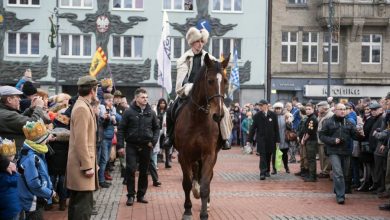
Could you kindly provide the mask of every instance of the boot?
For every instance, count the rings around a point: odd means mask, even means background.
[[[228,140],[223,140],[222,143],[222,150],[230,150],[231,148],[231,146]]]
[[[361,186],[357,189],[357,191],[362,192],[367,192],[369,188],[369,184],[365,181],[364,181]]]
[[[66,199],[62,199],[64,200],[60,200],[59,203],[59,210],[61,211],[65,211],[66,209]]]

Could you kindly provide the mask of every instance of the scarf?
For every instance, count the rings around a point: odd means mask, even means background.
[[[25,143],[28,147],[37,152],[41,154],[44,154],[48,152],[48,146],[45,144],[38,144],[32,141],[28,140],[26,140]]]

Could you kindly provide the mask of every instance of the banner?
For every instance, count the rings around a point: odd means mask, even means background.
[[[95,76],[106,66],[107,62],[107,58],[102,48],[100,46],[96,51],[93,57],[90,68],[89,72],[91,76],[97,77]]]
[[[238,62],[238,56],[237,51],[235,48],[234,54],[234,58],[233,62],[234,66],[232,68],[229,80],[228,95],[228,96],[232,101],[233,99],[233,95],[234,91],[240,88],[239,71]]]
[[[169,28],[169,22],[167,13],[164,10],[163,18],[162,31],[161,38],[157,53],[158,73],[158,81],[157,83],[166,89],[167,93],[170,94],[172,90],[171,68],[171,44],[169,36],[170,33]]]

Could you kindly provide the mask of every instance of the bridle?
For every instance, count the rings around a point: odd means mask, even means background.
[[[217,91],[219,92],[211,96],[207,96],[208,93],[207,92],[208,72],[208,68],[206,65],[206,69],[204,75],[205,79],[205,83],[206,82],[204,87],[206,96],[205,95],[206,104],[202,105],[198,104],[193,98],[193,94],[190,95],[190,100],[198,109],[199,110],[203,112],[207,115],[209,114],[209,111],[211,107],[210,103],[212,99],[217,98],[221,98],[223,103],[224,99],[224,95],[220,93],[221,88]],[[218,62],[216,62],[217,67],[217,71],[219,71],[221,68],[220,63]]]

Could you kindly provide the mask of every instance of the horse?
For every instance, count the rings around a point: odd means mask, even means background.
[[[192,203],[190,197],[190,191],[192,190],[194,197],[197,199],[201,198],[201,204],[200,219],[208,219],[208,207],[210,199],[210,185],[213,175],[213,169],[217,160],[217,154],[221,148],[222,142],[220,131],[220,122],[224,114],[223,105],[224,107],[224,96],[225,86],[227,79],[223,72],[226,68],[228,64],[230,56],[222,62],[212,61],[207,53],[204,58],[204,64],[195,78],[192,90],[189,95],[187,101],[182,107],[175,123],[174,138],[174,146],[178,152],[178,159],[183,173],[182,185],[185,195],[183,220],[192,219]]]

